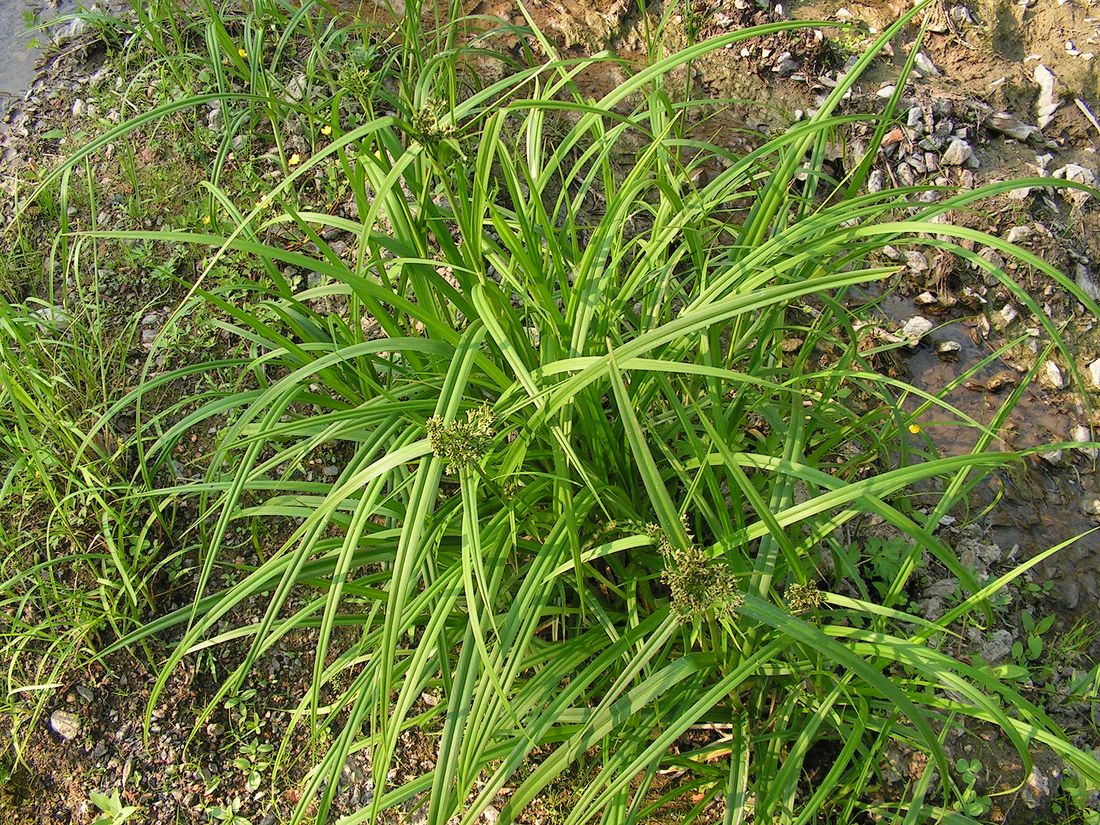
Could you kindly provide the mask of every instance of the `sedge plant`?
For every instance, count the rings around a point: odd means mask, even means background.
[[[1041,271],[1096,313],[1100,308],[1070,280],[1025,250],[941,218],[1022,183],[997,184],[925,204],[919,188],[860,193],[904,83],[879,118],[865,158],[843,181],[823,169],[826,142],[862,117],[838,113],[845,91],[919,8],[883,33],[812,117],[742,156],[692,136],[687,125],[706,102],[673,99],[664,81],[682,65],[744,39],[798,27],[784,22],[723,35],[662,58],[595,100],[577,82],[616,58],[561,59],[536,31],[545,59],[467,94],[458,94],[464,49],[443,37],[439,51],[400,61],[416,71],[393,80],[383,107],[339,131],[246,210],[210,186],[231,219],[221,229],[86,233],[119,241],[150,239],[209,248],[206,274],[229,255],[252,260],[271,277],[229,294],[199,278],[188,299],[215,307],[248,354],[152,376],[102,418],[138,407],[136,499],[193,501],[197,572],[194,604],[151,621],[110,649],[174,629],[181,633],[152,692],[150,710],[176,667],[195,651],[245,641],[245,651],[200,717],[241,686],[262,657],[296,630],[316,640],[311,684],[293,714],[280,764],[299,729],[328,748],[307,778],[292,822],[326,821],[348,756],[367,748],[377,789],[368,807],[342,822],[377,822],[387,809],[421,803],[431,824],[476,822],[493,805],[502,824],[514,821],[559,780],[574,788],[567,824],[641,822],[657,816],[729,822],[969,821],[966,785],[945,755],[944,738],[958,724],[994,725],[1018,752],[1026,776],[1034,747],[1050,748],[1086,781],[1100,781],[1100,766],[1006,680],[939,649],[958,619],[987,611],[987,599],[1058,547],[989,582],[977,582],[936,530],[978,479],[1021,457],[992,447],[1013,395],[991,427],[974,422],[943,399],[877,373],[868,359],[861,291],[897,273],[878,253],[889,244],[948,250],[997,279],[1044,323],[1054,347],[1065,346],[1033,301],[1005,271],[969,250],[979,243]],[[874,588],[848,559],[846,532],[873,516],[907,542],[891,581]],[[962,601],[933,621],[906,610],[902,596],[926,557],[941,563],[961,582]],[[972,451],[939,458],[918,435],[903,395],[975,429]],[[286,532],[230,584],[219,577],[235,532],[258,523],[283,523]],[[206,368],[238,373],[237,388],[153,410],[141,401]],[[298,208],[294,187],[317,168],[337,174],[352,197],[352,213]],[[435,736],[436,766],[423,775],[390,780],[401,733],[419,726]],[[177,479],[168,469],[175,446],[197,427],[218,430],[200,480]],[[923,755],[927,766],[905,787],[883,791],[887,747]],[[336,478],[316,480],[298,469],[315,454],[340,456]],[[297,291],[280,275],[286,266],[314,274],[315,285]],[[423,48],[408,15],[402,49]],[[89,152],[141,123],[120,125]],[[428,710],[418,701],[427,690],[439,698]],[[295,231],[303,244],[277,242]]]

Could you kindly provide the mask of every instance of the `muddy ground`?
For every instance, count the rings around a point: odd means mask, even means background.
[[[1025,333],[1037,323],[1009,293],[975,267],[913,250],[897,250],[907,270],[884,306],[882,329],[894,334],[919,317],[929,322],[899,368],[918,385],[932,390],[959,380],[949,400],[974,418],[989,421],[1009,390],[1034,366],[1041,372],[1003,431],[1012,448],[1066,443],[1035,455],[1024,468],[1004,475],[976,494],[975,509],[997,500],[983,528],[951,535],[976,563],[992,566],[1022,559],[1092,528],[1100,521],[1100,483],[1092,450],[1072,444],[1094,440],[1100,384],[1100,331],[1096,317],[1039,273],[1008,265],[1009,273],[1027,284],[1072,345],[1072,360],[1055,353],[1037,362],[1040,346]],[[1017,177],[1065,176],[1090,184],[1098,173],[1100,137],[1100,5],[1076,0],[948,2],[931,11],[916,76],[906,88],[901,116],[876,164],[875,184],[971,187]],[[256,687],[255,707],[222,707],[206,729],[188,745],[190,710],[215,689],[214,671],[182,670],[155,714],[154,740],[147,745],[141,735],[143,691],[151,676],[139,661],[123,657],[77,675],[56,696],[28,741],[27,760],[5,786],[0,816],[6,822],[91,822],[90,789],[125,787],[124,799],[141,807],[140,823],[209,822],[211,807],[238,804],[254,825],[272,825],[297,800],[252,787],[239,759],[257,764],[255,729],[277,734],[281,716],[274,712],[309,675],[311,642],[288,640]],[[717,142],[742,149],[811,113],[865,43],[907,7],[901,0],[790,3],[692,0],[672,11],[659,47],[672,50],[692,39],[787,17],[824,21],[806,32],[756,41],[710,56],[693,67],[692,82],[715,98],[736,99],[702,127]],[[953,216],[964,224],[1022,244],[1096,295],[1100,295],[1100,206],[1090,196],[1034,189],[991,198],[981,211]],[[12,106],[1,129],[6,180],[44,157],[36,138],[81,116],[89,86],[111,80],[103,47],[83,35],[53,48],[27,98]],[[581,3],[537,0],[528,6],[535,20],[569,56],[611,49],[641,66],[653,48],[634,2]],[[1045,610],[1056,612],[1066,628],[1079,620],[1100,621],[1100,533],[1084,538],[1041,567],[1032,579]],[[858,84],[846,106],[852,111],[879,111],[918,33],[914,25]],[[1004,822],[1046,821],[1058,783],[1044,776],[1045,797],[1036,805],[1014,799],[998,809]],[[372,789],[366,762],[348,767],[340,806],[347,812],[368,800]],[[945,452],[962,449],[971,437],[928,414],[923,432]],[[854,132],[832,148],[836,174],[850,170],[866,135]],[[523,24],[514,3],[484,0],[467,10]],[[401,767],[410,773],[430,763],[431,753],[410,740]],[[1057,711],[1076,728],[1099,724],[1091,708],[1069,707]],[[971,366],[1018,336],[1026,340],[971,376]],[[583,77],[593,95],[617,83],[611,74]],[[932,571],[922,601],[934,614],[939,582]],[[990,660],[1009,655],[984,638],[973,641]],[[1064,675],[1054,671],[1037,692],[1057,691]]]

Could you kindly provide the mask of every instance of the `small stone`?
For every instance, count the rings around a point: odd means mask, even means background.
[[[1048,802],[1059,783],[1055,779],[1055,787],[1052,789],[1050,779],[1042,773],[1038,766],[1033,766],[1030,774],[1027,778],[1020,792],[1020,797],[1029,809],[1034,810],[1043,806]]]
[[[1064,451],[1060,449],[1039,453],[1039,457],[1044,461],[1052,466],[1058,466],[1064,461]]]
[[[1100,516],[1100,498],[1090,498],[1082,501],[1082,512],[1086,515],[1097,517]]]
[[[951,8],[949,13],[952,19],[956,24],[965,25],[975,25],[975,21],[970,10],[965,5],[956,5]]]
[[[301,73],[290,79],[286,86],[286,97],[289,102],[297,102],[303,99],[307,85],[307,79],[305,73]]]
[[[1039,87],[1040,91],[1036,104],[1037,124],[1040,129],[1045,128],[1051,121],[1060,104],[1060,99],[1056,89],[1057,79],[1051,70],[1042,64],[1037,64],[1033,73],[1033,79]]]
[[[1042,135],[1041,131],[1037,128],[1021,121],[1017,118],[1006,112],[992,114],[987,122],[992,129],[1022,142],[1040,139]]]
[[[879,169],[875,169],[869,174],[867,184],[868,192],[873,194],[876,193],[881,192],[884,186],[884,175],[883,171]]]
[[[896,85],[890,85],[882,86],[876,93],[877,96],[883,98],[890,98],[894,93],[896,89]]]
[[[954,357],[958,355],[961,350],[961,344],[956,341],[943,341],[936,346],[936,352],[942,357]]]
[[[923,253],[915,250],[909,250],[904,253],[907,265],[912,272],[923,272],[929,270],[929,265],[927,259]]]
[[[1002,331],[1018,318],[1018,310],[1011,304],[1005,304],[1002,308],[991,320],[994,327],[1000,331]]]
[[[926,291],[915,297],[913,302],[921,306],[929,306],[937,303],[937,299],[930,291]]]
[[[1009,243],[1014,244],[1018,244],[1030,238],[1034,233],[1033,227],[1026,225],[1012,227],[1005,235],[1005,240]]]
[[[941,158],[941,162],[946,165],[955,166],[960,166],[967,163],[973,155],[972,149],[966,141],[959,138],[953,138]]]
[[[68,329],[71,324],[71,319],[67,311],[61,306],[47,306],[31,311],[31,317],[35,318],[40,329],[44,331],[51,330],[62,332]]]
[[[986,261],[994,267],[1003,271],[1005,264],[1005,260],[994,247],[984,247],[978,252],[978,256]]]
[[[1100,359],[1097,359],[1089,364],[1087,368],[1089,374],[1094,387],[1100,389]]]
[[[1083,263],[1079,262],[1075,266],[1076,283],[1085,295],[1095,301],[1100,301],[1100,285],[1093,279],[1091,271],[1088,266]]]
[[[934,65],[926,53],[919,51],[914,61],[915,66],[923,75],[937,76],[941,74],[940,70]]]
[[[1054,171],[1053,177],[1085,185],[1093,188],[1096,183],[1096,174],[1088,168],[1075,163],[1070,163]],[[1083,206],[1091,197],[1090,193],[1077,189],[1065,189],[1064,196],[1069,202],[1078,207]]]
[[[86,107],[85,101],[77,97],[73,102],[71,111],[74,118],[79,118],[84,115]]]
[[[1011,652],[1013,641],[1011,633],[1004,629],[999,629],[988,634],[981,643],[980,654],[985,661],[990,664],[997,664],[1007,659]]]
[[[909,340],[910,346],[914,346],[926,335],[934,328],[934,324],[929,320],[919,315],[909,319],[902,328],[900,332],[901,337]]]
[[[81,728],[81,719],[76,715],[64,710],[57,710],[51,714],[49,722],[51,729],[63,739],[67,741],[73,740],[80,734]]]
[[[790,52],[784,52],[777,58],[773,67],[773,72],[777,73],[780,77],[788,77],[797,71],[800,67],[800,63],[797,59],[793,58]]]
[[[1044,363],[1040,378],[1040,382],[1043,386],[1053,390],[1060,390],[1064,388],[1065,384],[1061,370],[1055,361],[1049,360]]]
[[[1074,429],[1073,436],[1073,440],[1079,443],[1085,444],[1092,443],[1093,441],[1089,428],[1083,425],[1079,425]],[[1080,447],[1076,450],[1091,460],[1096,460],[1100,451],[1095,447]]]

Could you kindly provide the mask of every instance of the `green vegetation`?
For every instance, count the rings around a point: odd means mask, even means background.
[[[149,713],[182,663],[207,656],[221,686],[194,715],[197,728],[218,708],[235,711],[235,763],[251,790],[285,775],[302,734],[321,757],[303,780],[291,822],[326,822],[348,756],[369,748],[376,791],[367,808],[341,822],[371,822],[415,800],[433,823],[476,823],[491,805],[509,823],[563,781],[570,787],[561,822],[715,821],[730,823],[980,822],[991,806],[979,760],[951,760],[943,745],[950,728],[991,724],[1018,753],[1026,777],[1037,746],[1055,753],[1084,789],[1100,781],[1100,770],[1017,685],[1019,676],[945,652],[960,625],[992,619],[991,600],[1057,547],[989,581],[977,581],[937,531],[983,476],[1022,458],[945,400],[875,371],[875,358],[900,345],[876,341],[873,289],[897,273],[882,247],[945,249],[997,278],[1044,322],[1051,348],[1064,345],[1042,311],[1005,272],[972,251],[974,241],[1031,265],[1100,314],[1072,280],[1001,239],[939,220],[1020,184],[999,184],[925,204],[917,188],[863,194],[863,185],[903,87],[875,120],[839,113],[845,92],[907,19],[883,33],[812,117],[740,156],[693,133],[711,104],[674,95],[672,77],[695,59],[757,34],[793,30],[790,22],[730,33],[654,59],[613,89],[594,95],[584,80],[619,62],[609,55],[563,60],[532,23],[516,59],[496,43],[518,32],[459,19],[457,5],[435,16],[412,2],[396,29],[345,24],[313,7],[264,2],[237,13],[203,2],[191,17],[160,1],[136,9],[136,23],[96,17],[130,68],[127,120],[107,122],[42,179],[28,204],[59,192],[58,270],[88,284],[86,316],[51,300],[38,315],[9,274],[0,363],[0,503],[28,514],[29,527],[4,516],[6,640],[10,695],[45,696],[67,667],[119,651],[163,651]],[[114,158],[135,189],[116,227],[97,228],[95,182],[75,183],[106,147],[190,135],[191,117],[214,155],[197,199],[175,200],[120,147]],[[251,678],[267,654],[305,633],[315,654],[282,743],[266,740]],[[107,265],[145,275],[166,319],[139,366],[131,359],[145,307],[109,323],[92,275]],[[910,582],[930,559],[958,578],[959,594],[933,622],[908,603]],[[829,138],[861,118],[877,126],[862,165],[840,181],[822,166]],[[974,428],[973,450],[939,458],[917,424],[934,415]],[[430,739],[435,769],[390,781],[404,732]],[[1026,672],[1041,660],[1050,622],[1034,619],[1013,659]],[[926,759],[927,768],[899,785],[885,779],[889,748]],[[185,586],[191,604],[165,613],[156,594]],[[212,821],[243,822],[240,801],[208,811]],[[116,794],[100,806],[110,823],[131,816]],[[861,537],[872,518],[890,538]],[[1008,396],[994,423],[1002,422],[1023,388]],[[183,156],[181,175],[202,165]]]

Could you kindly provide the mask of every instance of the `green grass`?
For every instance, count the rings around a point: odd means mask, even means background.
[[[999,726],[1029,771],[1035,745],[1052,749],[1086,782],[1100,781],[1100,767],[1007,680],[937,649],[957,621],[989,617],[988,599],[1036,563],[1033,559],[991,583],[975,581],[935,529],[980,478],[1021,457],[998,449],[995,431],[1019,394],[1011,395],[988,430],[932,395],[878,374],[865,346],[866,288],[888,281],[898,267],[879,263],[884,245],[944,248],[991,273],[1044,323],[1053,346],[1064,346],[1036,303],[1004,272],[967,250],[971,240],[1035,267],[1099,313],[1069,278],[1000,239],[936,220],[1019,184],[998,184],[924,205],[916,189],[859,194],[897,99],[876,123],[866,161],[843,181],[822,170],[825,143],[858,118],[836,113],[841,97],[875,55],[869,51],[815,115],[743,157],[687,135],[706,102],[673,96],[668,77],[692,60],[752,35],[793,29],[787,23],[722,36],[661,57],[597,101],[582,96],[575,78],[615,58],[558,59],[548,41],[526,67],[499,56],[504,79],[475,86],[457,24],[425,30],[413,5],[394,39],[366,36],[271,3],[240,18],[203,6],[204,50],[161,15],[138,24],[161,76],[179,85],[204,67],[211,82],[106,131],[41,183],[44,187],[112,141],[218,99],[230,124],[204,191],[216,220],[186,228],[73,232],[71,243],[155,243],[200,250],[204,264],[156,345],[135,389],[94,407],[99,423],[61,426],[62,441],[37,448],[68,406],[55,393],[33,408],[14,390],[36,370],[7,364],[3,410],[20,424],[12,451],[102,465],[100,435],[120,413],[135,416],[135,433],[125,445],[133,473],[87,483],[127,494],[98,504],[157,513],[185,500],[198,517],[174,538],[196,554],[194,605],[151,620],[106,650],[183,633],[159,671],[149,712],[177,667],[198,649],[246,648],[195,723],[246,685],[251,669],[286,635],[304,629],[316,640],[315,668],[273,769],[285,768],[296,729],[333,743],[306,781],[292,822],[325,821],[347,755],[368,747],[378,790],[370,807],[342,822],[368,822],[415,798],[427,806],[428,821],[474,823],[493,804],[506,824],[562,781],[573,795],[564,823],[628,823],[676,810],[677,821],[707,820],[718,801],[725,822],[966,822],[973,791],[943,751],[947,730],[970,720]],[[155,356],[171,353],[172,326],[202,309],[238,347],[223,359],[156,373]],[[283,166],[255,202],[222,178],[234,134],[267,135]],[[927,554],[959,578],[963,600],[934,623],[908,612],[906,590]],[[973,451],[940,458],[910,426],[924,410],[974,426]],[[431,730],[437,766],[423,776],[388,782],[402,731]],[[854,557],[847,531],[868,516],[882,519],[896,534],[888,564]],[[884,751],[890,743],[928,755],[928,769],[908,786],[884,789]],[[222,584],[237,534],[287,527],[236,580]],[[177,479],[170,461],[191,433],[215,429],[200,480]],[[101,577],[137,607],[138,582],[112,554]],[[283,56],[295,52],[313,93],[288,103]],[[344,457],[336,479],[310,481],[299,468],[316,455]],[[308,147],[293,164],[280,126],[289,116],[308,126]],[[214,370],[240,379],[194,396],[194,376]],[[311,206],[311,185],[350,204],[347,211]],[[16,323],[14,348],[47,347]],[[361,43],[342,66],[327,52],[335,44]],[[253,275],[227,284],[218,275],[232,262]],[[286,279],[286,266],[315,276],[305,290]],[[430,689],[441,701],[426,711],[417,700]],[[667,771],[687,771],[685,782],[665,783]],[[340,88],[351,71],[364,83]]]

